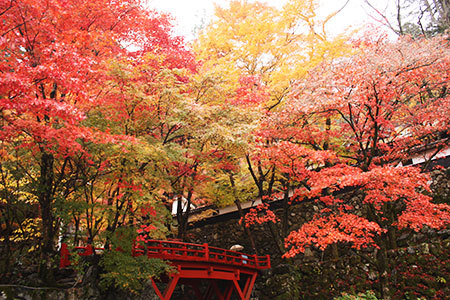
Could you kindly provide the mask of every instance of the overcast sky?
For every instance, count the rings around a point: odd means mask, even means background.
[[[214,2],[223,7],[227,6],[228,0],[147,0],[150,8],[170,13],[176,19],[175,23],[176,27],[176,33],[184,36],[189,39],[193,39],[195,28],[199,26],[205,21],[207,24],[214,12]],[[365,10],[362,6],[364,0],[350,0],[345,8],[328,27],[330,31],[336,33],[344,31],[349,26],[358,26],[370,20]],[[347,0],[321,0],[324,11],[330,12],[342,6]],[[287,0],[265,0],[261,1],[280,8]]]

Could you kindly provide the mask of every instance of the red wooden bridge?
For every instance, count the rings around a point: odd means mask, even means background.
[[[146,246],[138,246],[134,247],[132,255],[137,256],[145,255],[150,258],[157,258],[170,261],[177,271],[158,281],[152,278],[151,279],[154,290],[161,300],[170,300],[178,283],[191,286],[196,298],[208,300],[216,298],[220,300],[229,300],[234,293],[241,300],[249,300],[259,270],[270,269],[270,256],[249,255],[239,252],[204,245],[171,241],[151,240],[146,242]],[[60,267],[70,266],[69,255],[67,245],[63,244],[61,248],[61,256]],[[83,256],[92,255],[97,250],[104,250],[88,246],[74,248]]]

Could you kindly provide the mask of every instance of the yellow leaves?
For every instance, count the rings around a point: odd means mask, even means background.
[[[331,40],[327,38],[324,25],[333,17],[320,18],[316,12],[319,8],[318,1],[314,0],[290,0],[281,10],[258,2],[236,1],[231,1],[228,8],[216,7],[216,18],[200,35],[194,46],[199,58],[203,63],[203,69],[200,73],[225,80],[225,91],[232,91],[237,85],[240,76],[258,75],[266,85],[271,96],[267,108],[281,102],[289,92],[291,83],[304,76],[308,71],[326,59],[332,59],[343,55],[349,52],[346,36],[339,36]]]
[[[26,241],[33,240],[41,236],[40,229],[41,223],[41,219],[37,218],[27,218],[15,229],[9,237],[10,241],[17,243]],[[29,252],[35,251],[38,246],[37,244],[30,249],[29,248]],[[4,237],[0,237],[0,242],[2,242],[6,239]]]
[[[208,209],[204,211],[203,211],[200,213],[196,214],[189,218],[189,221],[192,222],[197,222],[210,217],[218,213],[216,211],[212,209]]]
[[[244,69],[250,74],[257,74],[259,67],[257,63],[261,55],[265,53],[270,53],[270,41],[274,38],[274,34],[277,32],[273,21],[277,17],[275,9],[266,5],[258,3],[251,3],[236,1],[231,1],[229,9],[225,9],[218,7],[216,13],[217,18],[199,37],[196,47],[196,51],[199,55],[201,59],[207,59],[207,63],[212,62],[211,66],[219,64],[224,67],[225,74],[232,75],[233,71],[230,67],[236,63],[240,64],[239,69]],[[225,62],[235,62],[231,65],[226,65]]]
[[[0,162],[4,161],[8,161],[9,160],[14,159],[14,156],[8,153],[8,151],[6,149],[0,148]]]
[[[23,177],[19,179],[13,177],[12,173],[6,172],[3,175],[3,180],[0,181],[0,191],[2,190],[6,191],[5,195],[9,195],[10,199],[0,198],[0,203],[5,204],[12,200],[16,202],[16,201],[32,205],[38,203],[37,198],[35,195],[27,191],[23,187],[31,183],[28,177]]]
[[[295,25],[299,26],[301,21],[303,21],[312,26],[314,23],[314,19],[316,16],[316,12],[319,7],[318,1],[314,0],[294,0],[292,1],[288,1],[284,6],[282,12],[282,17],[284,22],[288,24]]]
[[[36,251],[39,247],[39,244],[35,244],[31,246],[28,250],[29,253]]]

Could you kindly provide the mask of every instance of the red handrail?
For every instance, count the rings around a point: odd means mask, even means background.
[[[186,243],[173,241],[167,241],[151,240],[147,242],[147,246],[141,246],[136,248],[135,251],[136,255],[142,255],[146,254],[148,257],[165,259],[170,260],[199,261],[223,264],[231,264],[249,268],[260,269],[266,269],[270,268],[270,256],[263,256],[249,255],[244,253],[215,247],[211,247],[206,244],[201,245],[199,244]]]
[[[263,256],[250,255],[244,253],[215,247],[211,247],[207,244],[197,244],[172,241],[150,240],[146,242],[146,246],[140,245],[133,246],[132,255],[137,256],[145,255],[150,258],[157,258],[174,261],[188,261],[203,262],[219,264],[233,265],[253,269],[268,269],[271,267],[269,255]],[[70,265],[69,252],[66,244],[62,244],[61,253],[60,267],[65,267]],[[74,247],[80,256],[86,256],[94,254],[94,250],[103,250],[103,248],[94,248],[90,245],[83,247]]]

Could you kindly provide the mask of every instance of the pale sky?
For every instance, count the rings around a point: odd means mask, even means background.
[[[223,7],[227,6],[228,0],[148,0],[148,7],[161,11],[170,13],[176,19],[174,23],[177,34],[185,36],[189,40],[193,39],[194,35],[193,33],[196,27],[200,26],[204,22],[207,24],[214,12],[214,2]],[[350,0],[344,9],[327,28],[331,33],[338,33],[343,31],[349,26],[358,26],[368,22],[370,18],[367,14],[366,10],[362,7],[363,0]],[[342,6],[347,0],[321,0],[324,11],[331,12]],[[287,0],[261,0],[261,2],[265,2],[273,6],[281,8]]]

